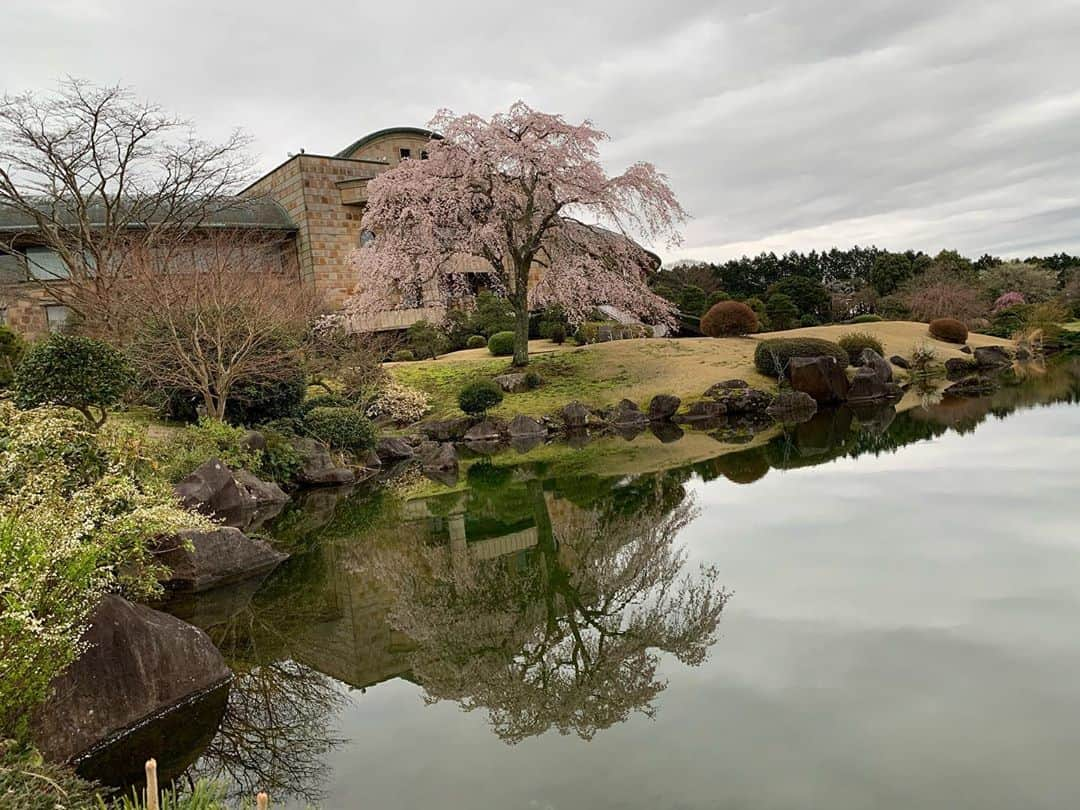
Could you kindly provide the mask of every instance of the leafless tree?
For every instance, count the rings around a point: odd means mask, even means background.
[[[7,225],[0,251],[12,253],[18,244],[38,244],[56,252],[66,267],[63,272],[35,272],[35,281],[60,303],[68,306],[89,329],[118,340],[124,324],[119,312],[128,253],[134,248],[168,251],[210,220],[220,218],[239,205],[232,193],[249,176],[248,139],[237,131],[218,144],[198,139],[187,123],[153,104],[137,100],[128,89],[118,86],[103,87],[69,77],[52,94],[5,95],[0,101],[0,209]]]
[[[197,391],[208,415],[223,419],[228,400],[239,384],[286,379],[296,373],[317,312],[316,294],[288,268],[289,243],[256,233],[214,232],[187,240],[182,247],[171,246],[165,255],[148,248],[130,252],[126,261],[129,271],[123,287],[124,297],[117,309],[131,327],[128,355],[143,378],[165,389]]]

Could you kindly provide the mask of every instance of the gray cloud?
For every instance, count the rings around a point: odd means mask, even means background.
[[[100,0],[7,0],[0,68],[7,91],[47,87],[65,73],[103,82],[122,81],[218,135],[237,125],[254,135],[263,169],[300,148],[333,153],[363,132],[394,124],[423,124],[438,107],[489,113],[519,98],[574,118],[589,117],[614,136],[603,153],[613,171],[638,158],[651,160],[665,171],[694,218],[687,229],[684,247],[667,255],[718,259],[746,251],[820,248],[854,243],[1023,255],[1060,250],[1080,251],[1080,85],[1080,4],[1045,0],[1023,3],[913,0],[854,4],[835,0],[628,3],[558,1],[537,6],[464,0],[442,5],[409,0],[385,6],[327,0],[285,7],[245,0],[175,4]]]

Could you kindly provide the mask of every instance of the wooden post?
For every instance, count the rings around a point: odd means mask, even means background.
[[[151,758],[145,763],[146,779],[146,810],[159,810],[159,797],[157,773],[157,764],[155,759]]]
[[[268,810],[269,804],[268,796],[266,792],[261,792],[257,794],[257,810]]]

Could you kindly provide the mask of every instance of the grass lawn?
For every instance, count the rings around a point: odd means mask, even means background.
[[[1064,324],[1064,328],[1070,331],[1075,331],[1080,332],[1080,320],[1077,320],[1070,323]]]
[[[507,395],[501,405],[490,413],[506,419],[521,413],[536,416],[552,413],[575,398],[591,407],[605,407],[627,397],[644,407],[654,394],[671,393],[689,401],[699,398],[708,387],[721,380],[740,378],[759,388],[775,390],[775,382],[754,370],[753,353],[759,339],[774,337],[819,337],[835,341],[842,334],[855,331],[871,333],[881,340],[887,356],[895,354],[909,356],[915,343],[926,342],[937,348],[940,360],[962,356],[958,346],[930,338],[925,324],[900,321],[804,328],[741,338],[636,339],[578,347],[541,341],[530,341],[530,369],[539,372],[545,383],[533,391]],[[508,358],[493,358],[485,348],[452,353],[431,361],[386,364],[400,382],[428,393],[434,405],[430,419],[458,415],[456,396],[463,384],[477,377],[489,377],[511,370]],[[1007,345],[1009,341],[973,333],[969,338],[970,346]]]

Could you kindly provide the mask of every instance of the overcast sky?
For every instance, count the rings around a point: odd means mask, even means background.
[[[418,2],[198,0],[3,0],[0,81],[8,92],[50,87],[64,73],[102,83],[120,82],[192,120],[209,136],[240,127],[254,137],[260,168],[269,169],[295,150],[333,154],[364,133],[390,125],[423,125],[438,107],[488,114],[522,98],[539,109],[592,120],[613,136],[603,155],[610,172],[644,158],[665,171],[692,217],[681,249],[662,252],[668,258],[722,259],[748,252],[862,245],[1016,255],[1080,249],[1080,0],[902,0],[898,2],[835,0],[604,2]]]

